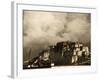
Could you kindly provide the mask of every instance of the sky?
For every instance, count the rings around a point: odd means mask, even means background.
[[[23,39],[24,37],[23,44],[24,48],[28,50],[29,49],[31,48],[32,50],[32,54],[36,54],[40,51],[46,48],[50,45],[54,45],[58,42],[70,40],[71,41],[78,41],[83,43],[87,43],[90,42],[91,34],[90,35],[91,31],[90,32],[91,28],[91,14],[89,13],[83,13],[67,12],[57,12],[41,11],[32,11],[24,10],[23,13]],[[27,52],[24,53],[24,54],[25,55]]]

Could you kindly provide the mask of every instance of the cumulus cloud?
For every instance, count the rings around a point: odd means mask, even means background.
[[[88,13],[74,13],[69,12],[65,13],[61,12],[52,12],[36,11],[23,11],[24,15],[23,13],[23,29],[24,45],[23,43],[24,48],[27,47],[31,47],[33,51],[32,50],[33,55],[34,53],[38,53],[38,51],[45,48],[49,45],[53,45],[57,43],[58,42],[69,40],[72,41],[79,41],[85,43],[89,42],[90,40],[90,14]]]

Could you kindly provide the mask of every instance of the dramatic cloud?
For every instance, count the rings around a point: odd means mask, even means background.
[[[34,11],[24,11],[23,18],[23,25],[24,31],[23,35],[24,39],[24,48],[32,48],[32,52],[33,54],[37,53],[41,50],[47,47],[49,46],[47,45],[53,45],[57,43],[57,42],[69,40],[72,41],[79,41],[85,43],[89,42],[90,40],[90,14],[86,13],[68,13],[54,12],[50,12]]]

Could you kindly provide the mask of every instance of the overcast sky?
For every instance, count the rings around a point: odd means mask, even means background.
[[[23,33],[24,41],[24,47],[31,47],[35,49],[33,51],[43,48],[48,47],[46,46],[51,45],[61,41],[67,41],[65,40],[75,41],[79,41],[85,43],[90,41],[90,31],[91,27],[90,23],[91,25],[90,19],[91,15],[87,13],[68,13],[56,12],[52,12],[36,11],[23,11],[23,27],[24,35]]]

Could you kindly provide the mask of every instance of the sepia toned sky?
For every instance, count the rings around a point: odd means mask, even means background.
[[[23,10],[23,39],[24,47],[30,47],[34,48],[33,52],[39,49],[45,48],[49,45],[52,45],[57,43],[57,42],[69,40],[72,41],[79,41],[85,43],[90,42],[90,34],[91,24],[90,20],[91,16],[89,13],[75,13],[71,12],[73,13],[54,12],[38,11],[29,11],[25,10],[24,12]]]

